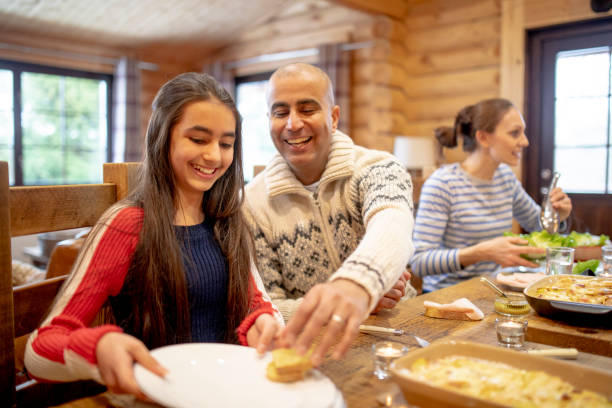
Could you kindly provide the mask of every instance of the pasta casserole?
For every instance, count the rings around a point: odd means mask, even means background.
[[[573,407],[577,408],[612,407],[612,403],[604,395],[588,390],[579,390],[569,383],[560,378],[541,371],[519,369],[504,363],[457,355],[452,355],[432,361],[420,358],[413,362],[410,370],[403,368],[402,374],[422,382],[435,386],[466,394],[470,396],[513,407],[542,407]]]

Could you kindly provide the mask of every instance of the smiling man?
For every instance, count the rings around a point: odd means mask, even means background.
[[[257,262],[268,292],[289,323],[279,339],[282,345],[294,347],[303,354],[325,326],[325,332],[312,356],[313,365],[319,364],[328,348],[342,337],[332,356],[339,359],[346,351],[358,333],[359,325],[373,309],[393,308],[408,288],[414,296],[414,289],[405,283],[410,275],[404,272],[413,251],[411,238],[413,226],[412,185],[409,175],[392,155],[354,145],[348,136],[337,130],[340,108],[334,104],[332,84],[327,75],[315,66],[299,63],[282,67],[271,76],[267,91],[270,134],[278,152],[263,171],[248,184],[246,189],[245,212],[255,238]]]

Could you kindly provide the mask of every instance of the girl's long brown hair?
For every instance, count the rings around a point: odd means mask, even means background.
[[[232,164],[221,178],[204,194],[203,209],[206,220],[215,220],[214,228],[215,236],[227,260],[229,277],[227,308],[227,342],[236,342],[235,330],[247,314],[249,305],[248,301],[252,242],[240,209],[244,193],[242,161],[242,145],[241,118],[233,100],[227,91],[211,76],[199,73],[186,73],[177,76],[161,87],[153,102],[153,111],[146,134],[146,152],[141,171],[141,178],[138,188],[128,196],[128,201],[144,209],[144,219],[139,241],[122,292],[130,311],[113,311],[114,316],[123,316],[116,322],[127,332],[139,338],[151,348],[190,340],[190,316],[181,246],[176,237],[173,222],[176,210],[175,201],[176,186],[169,158],[171,129],[180,119],[186,104],[195,101],[203,101],[214,98],[225,104],[232,112],[236,122],[234,151]]]

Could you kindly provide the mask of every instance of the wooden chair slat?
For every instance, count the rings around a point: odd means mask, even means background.
[[[44,309],[39,306],[44,305],[51,305],[59,290],[65,281],[67,276],[61,276],[49,279],[24,285],[13,288],[14,328],[15,333],[14,337],[22,336],[27,334],[38,328],[43,319],[48,312],[48,308]]]
[[[14,399],[15,364],[14,361],[14,325],[12,287],[12,259],[10,245],[10,241],[11,237],[10,232],[9,216],[10,210],[8,197],[7,193],[9,176],[8,171],[8,164],[5,162],[0,162],[0,380],[0,384],[4,383],[5,385],[0,385],[0,401],[9,401],[8,407]],[[8,241],[8,245],[4,244]]]
[[[101,385],[90,382],[80,382],[65,384],[45,384],[34,381],[22,381],[16,389],[16,360],[22,368],[23,360],[23,345],[27,335],[37,328],[46,315],[67,276],[59,276],[35,283],[12,288],[12,277],[11,237],[60,230],[92,226],[109,207],[129,193],[137,181],[138,163],[108,163],[104,165],[104,183],[88,185],[68,185],[9,187],[8,163],[0,161],[0,379],[0,401],[7,406],[41,406],[56,405],[67,400],[102,390]],[[65,273],[70,272],[68,264]]]
[[[10,201],[11,235],[16,236],[68,229],[92,226],[107,208],[117,201],[115,184],[84,185],[40,186],[14,187],[10,189]]]

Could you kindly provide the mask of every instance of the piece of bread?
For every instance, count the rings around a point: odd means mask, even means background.
[[[429,307],[425,307],[425,316],[436,318],[471,321],[472,319],[468,317],[466,312],[458,311],[453,311]]]
[[[303,371],[296,371],[292,373],[284,374],[279,374],[275,367],[273,362],[270,362],[267,367],[266,372],[267,378],[273,381],[278,382],[292,382],[297,381],[303,379]]]
[[[292,382],[302,379],[305,372],[312,368],[310,361],[310,352],[303,356],[299,355],[294,349],[281,348],[272,351],[272,356],[273,360],[268,364],[266,372],[268,378],[273,381],[282,382]]]
[[[297,371],[302,372],[309,370],[312,367],[309,359],[309,355],[307,354],[303,356],[297,353],[292,349],[284,348],[280,348],[272,351],[273,360],[276,371],[280,374],[289,374]]]
[[[468,321],[475,320],[481,320],[485,317],[482,311],[470,301],[466,298],[462,298],[454,301],[454,302],[447,304],[442,304],[430,301],[424,301],[425,315],[429,317]]]

